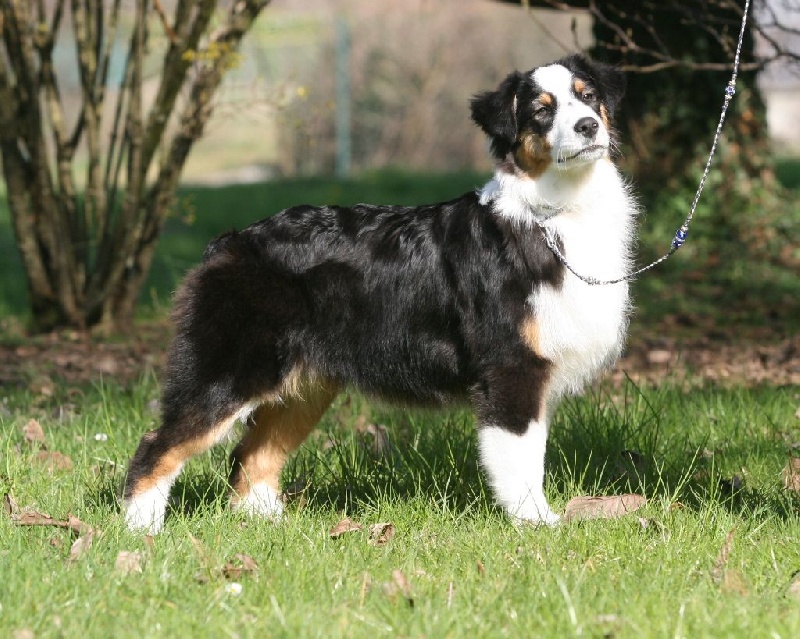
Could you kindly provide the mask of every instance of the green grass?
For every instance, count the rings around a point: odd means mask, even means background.
[[[159,395],[152,375],[129,388],[56,386],[54,397],[44,398],[19,387],[0,389],[0,496],[10,492],[21,506],[64,518],[71,513],[103,532],[79,561],[68,561],[73,536],[61,528],[17,527],[0,510],[0,637],[29,629],[38,637],[238,636],[243,637],[560,637],[577,635],[627,637],[800,637],[800,599],[789,591],[800,565],[800,496],[782,488],[781,472],[800,441],[800,388],[727,389],[666,384],[658,388],[604,389],[566,403],[557,415],[548,452],[548,494],[557,511],[576,495],[641,492],[650,499],[644,510],[621,519],[575,522],[550,529],[515,526],[496,510],[479,469],[471,414],[406,412],[371,405],[358,397],[340,399],[285,471],[285,482],[307,484],[302,505],[295,503],[280,526],[229,514],[225,504],[228,445],[191,462],[176,485],[166,530],[151,544],[123,528],[116,500],[126,465],[142,432],[157,425],[149,402]],[[183,189],[177,213],[168,220],[144,295],[143,313],[162,312],[183,273],[198,261],[209,238],[229,228],[239,228],[294,203],[427,202],[451,198],[482,183],[484,175],[427,176],[384,171],[347,181],[319,178],[257,185]],[[635,330],[648,335],[666,313],[681,317],[676,326],[756,328],[772,326],[785,333],[800,329],[800,285],[796,273],[746,256],[709,264],[708,213],[700,208],[691,241],[675,258],[636,284]],[[0,316],[24,312],[24,284],[3,202],[0,206]],[[642,253],[655,254],[681,221],[682,195],[651,209],[642,224]],[[20,429],[35,417],[47,432],[48,449],[70,456],[73,469],[49,471],[36,460],[37,450],[24,442]],[[366,531],[331,540],[327,532],[345,513],[365,525],[392,521],[397,533],[386,546],[370,545]],[[389,427],[391,453],[375,460],[368,436],[350,428],[361,416]],[[244,588],[238,597],[228,592],[221,568],[239,553],[253,557],[259,570],[237,578]],[[113,567],[119,551],[142,552],[142,573],[122,574]],[[395,569],[410,580],[413,605],[392,584]],[[780,177],[789,187],[796,168],[789,162]],[[720,571],[714,569],[725,548],[729,551]]]
[[[106,386],[59,390],[46,400],[22,390],[7,390],[0,400],[0,493],[10,492],[19,504],[64,519],[70,512],[103,532],[80,560],[68,562],[72,536],[61,528],[17,527],[0,513],[0,637],[29,629],[38,637],[238,636],[243,637],[561,637],[574,635],[628,637],[799,637],[800,601],[788,591],[800,564],[800,497],[783,489],[780,474],[800,436],[798,388],[737,390],[677,387],[605,389],[567,402],[557,415],[548,452],[548,494],[556,510],[576,495],[642,492],[651,500],[643,510],[620,519],[574,522],[554,528],[516,527],[494,508],[478,467],[471,414],[408,412],[371,406],[357,396],[338,400],[317,431],[286,468],[284,480],[306,482],[305,505],[293,505],[280,525],[244,519],[225,509],[227,451],[221,447],[189,463],[176,486],[165,531],[151,543],[125,530],[115,501],[126,463],[143,431],[156,425],[149,403],[159,392],[151,376],[127,389]],[[47,434],[49,450],[68,454],[75,467],[48,473],[35,461],[36,449],[22,440],[21,428],[36,417]],[[362,524],[393,522],[397,534],[385,546],[370,545],[366,531],[331,539],[327,532],[345,513]],[[376,459],[370,451],[370,437],[349,428],[359,415],[389,426],[391,453]],[[259,569],[236,579],[243,587],[239,597],[227,592],[221,568],[239,553],[253,557]],[[119,551],[142,552],[142,573],[123,574],[114,568]],[[394,570],[401,570],[411,584],[411,602],[392,585]],[[727,560],[714,572],[730,531]],[[107,433],[108,441],[96,441],[95,433]]]

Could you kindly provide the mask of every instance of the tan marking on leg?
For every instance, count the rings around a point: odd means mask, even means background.
[[[520,144],[514,152],[514,157],[519,167],[525,171],[530,177],[535,179],[542,175],[552,162],[550,145],[544,137],[525,131],[520,138]]]
[[[324,413],[339,390],[338,384],[327,380],[306,380],[298,382],[291,396],[284,396],[280,403],[262,404],[253,414],[249,428],[234,452],[234,464],[239,466],[232,469],[232,502],[234,506],[249,493],[253,485],[263,481],[278,493],[280,473],[288,456],[302,444]]]
[[[153,470],[149,475],[140,477],[137,481],[133,491],[134,495],[151,489],[162,480],[173,476],[178,473],[188,459],[209,449],[225,437],[233,425],[234,417],[232,416],[222,421],[199,437],[179,444],[160,457]],[[142,437],[151,440],[155,438],[155,431],[151,431]]]
[[[538,323],[534,317],[529,315],[523,321],[520,327],[520,333],[523,343],[532,351],[538,355],[540,355],[540,328]]]

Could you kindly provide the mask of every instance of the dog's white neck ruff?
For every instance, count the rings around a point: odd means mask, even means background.
[[[494,211],[508,220],[527,226],[537,222],[541,223],[562,214],[579,213],[583,210],[588,213],[595,211],[594,216],[630,219],[635,209],[629,188],[611,161],[605,158],[590,165],[582,166],[571,170],[552,167],[534,180],[505,163],[496,170],[493,178],[479,190],[480,203],[486,205],[491,203]]]
[[[630,253],[634,235],[633,226],[637,208],[628,186],[610,160],[602,159],[590,165],[570,170],[559,170],[552,167],[535,180],[500,167],[493,178],[479,193],[481,203],[491,206],[496,214],[512,222],[522,233],[532,232],[537,225],[545,227],[562,241],[564,254],[577,269],[608,279],[620,277],[630,270],[631,258]],[[567,271],[560,288],[532,283],[528,301],[539,326],[541,354],[556,363],[548,395],[554,399],[566,393],[577,392],[618,357],[623,345],[629,307],[628,287],[626,283],[605,287],[592,287]]]

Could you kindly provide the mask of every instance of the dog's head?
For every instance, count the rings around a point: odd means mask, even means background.
[[[549,169],[568,170],[589,164],[608,156],[614,143],[613,116],[626,88],[623,73],[614,67],[591,61],[580,55],[572,55],[549,65],[536,68],[526,73],[513,72],[495,90],[474,96],[471,103],[472,118],[490,138],[493,155],[500,161],[512,161],[517,168],[534,179]]]

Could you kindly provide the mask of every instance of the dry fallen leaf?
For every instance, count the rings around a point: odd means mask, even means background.
[[[369,423],[360,428],[356,427],[359,431],[371,436],[372,440],[369,450],[374,457],[379,458],[387,456],[391,449],[391,445],[388,433],[388,428],[382,424]]]
[[[37,420],[32,419],[22,428],[25,442],[29,444],[40,444],[43,448],[46,443],[46,438],[43,429]]]
[[[408,603],[410,607],[414,607],[414,602],[411,585],[402,571],[398,569],[393,571],[392,575],[394,582]]]
[[[3,510],[6,515],[12,516],[18,514],[19,510],[18,506],[11,493],[4,493],[3,500]]]
[[[732,550],[735,533],[735,528],[732,528],[727,535],[725,540],[721,548],[713,568],[711,571],[711,578],[717,583],[721,583],[725,574],[729,557]]]
[[[55,385],[51,379],[45,375],[43,375],[38,378],[30,382],[28,388],[35,394],[44,397],[52,397],[55,392]]]
[[[137,551],[120,551],[117,556],[115,562],[115,570],[124,574],[137,573],[142,573],[142,566],[141,566],[143,557],[141,552]]]
[[[12,522],[21,526],[50,526],[69,529],[79,535],[94,532],[92,527],[84,523],[70,514],[67,520],[58,520],[45,513],[40,513],[36,511],[26,511],[21,513],[11,515]]]
[[[332,528],[329,533],[330,538],[334,539],[338,538],[344,534],[362,530],[363,526],[356,522],[352,521],[349,517],[345,517]]]
[[[78,534],[82,534],[95,531],[95,529],[87,524],[81,521],[76,517],[70,514],[67,521],[67,527]]]
[[[793,578],[789,586],[787,591],[788,595],[795,599],[800,600],[800,571],[796,571],[793,575]]]
[[[791,457],[783,471],[783,482],[786,489],[791,491],[800,492],[800,457]]]
[[[669,363],[673,358],[673,352],[665,349],[652,349],[647,354],[647,360],[650,364],[657,365],[661,365]]]
[[[235,562],[229,562],[224,565],[222,569],[223,576],[227,579],[239,579],[243,573],[247,573],[254,572],[258,569],[258,565],[252,557],[237,552],[234,556]]]
[[[195,552],[203,566],[205,574],[208,575],[213,572],[212,566],[212,562],[206,549],[202,542],[189,532],[188,536],[191,542]],[[201,577],[198,577],[198,581],[200,581]]]
[[[46,513],[40,513],[36,511],[26,511],[12,516],[12,520],[15,524],[25,526],[36,526],[40,525],[47,526],[52,526],[65,527],[66,523],[55,519]]]
[[[96,371],[110,375],[114,375],[119,371],[120,366],[116,358],[111,353],[107,353],[94,360],[93,367]]]
[[[577,497],[570,500],[566,505],[563,520],[567,522],[575,520],[602,518],[617,518],[637,510],[647,503],[647,499],[643,496],[635,494],[627,494],[616,496]]]
[[[380,523],[370,526],[369,533],[369,543],[378,546],[386,545],[393,537],[395,533],[395,528],[393,524],[388,522],[384,523]]]
[[[94,530],[90,530],[85,534],[79,537],[72,544],[68,560],[71,562],[79,561],[93,545],[95,534]]]
[[[724,572],[720,586],[723,592],[739,594],[744,596],[748,594],[748,590],[743,575],[738,570],[731,568],[727,568]]]
[[[307,495],[308,481],[301,477],[284,486],[279,498],[283,504],[294,504],[298,510],[302,510],[307,504],[308,500]]]
[[[44,466],[49,472],[60,470],[69,470],[73,468],[73,463],[70,457],[59,452],[55,451],[40,451],[35,458],[36,461]]]

